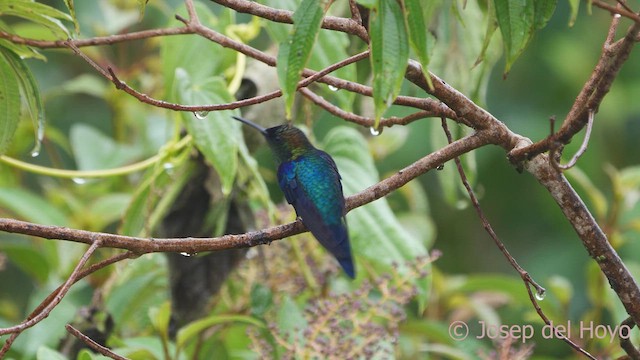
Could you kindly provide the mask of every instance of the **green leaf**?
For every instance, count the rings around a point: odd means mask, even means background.
[[[409,37],[410,45],[426,73],[429,62],[429,51],[428,28],[423,9],[424,4],[419,0],[404,0],[405,12],[404,11]],[[430,77],[426,76],[427,79],[430,83]],[[428,85],[432,88],[432,83]]]
[[[68,225],[68,221],[58,208],[54,207],[50,202],[39,196],[19,188],[0,188],[0,207],[13,212],[20,218],[32,222],[47,225],[52,225],[63,226]]]
[[[222,74],[235,64],[237,54],[234,50],[223,48],[200,36],[168,36],[162,38],[160,55],[165,86],[165,91],[170,101],[179,102],[178,94],[175,90],[175,76],[177,67],[184,69],[192,79],[203,79]],[[219,32],[224,33],[225,27],[229,24],[225,17],[218,17],[201,1],[195,2],[196,10],[203,24]],[[178,21],[174,19],[167,25],[172,27],[184,25]],[[180,10],[179,14],[186,17],[186,10]]]
[[[65,360],[68,358],[67,357],[60,353],[56,351],[45,346],[41,346],[38,350],[37,352],[36,359],[39,360]]]
[[[168,338],[168,332],[171,314],[171,304],[169,301],[164,301],[160,306],[156,306],[149,308],[148,315],[154,328],[161,336],[164,339]]]
[[[310,0],[303,0],[299,7],[294,13],[292,17],[293,23],[293,28],[287,40],[280,44],[277,60],[277,69],[278,77],[285,101],[285,112],[287,119],[291,119],[291,111],[294,102],[297,85],[300,79],[302,71],[305,67],[307,63],[316,38],[321,26],[327,4],[326,1]]]
[[[257,283],[253,285],[251,290],[250,297],[251,313],[255,316],[262,316],[269,308],[273,302],[273,295],[271,291],[267,286]]]
[[[279,307],[277,317],[277,324],[278,328],[288,340],[291,343],[295,343],[304,346],[305,342],[306,342],[303,333],[304,329],[306,329],[308,325],[303,313],[301,309],[295,301],[293,301],[289,295],[285,295]]]
[[[72,126],[70,133],[70,140],[75,158],[79,169],[84,170],[88,170],[109,169],[124,165],[138,158],[142,155],[142,151],[141,147],[117,143],[111,138],[104,135],[94,128],[85,124],[79,123]]]
[[[27,65],[14,53],[5,49],[0,48],[0,52],[4,55],[18,77],[21,92],[26,100],[28,110],[32,120],[35,132],[35,145],[31,152],[33,157],[39,155],[42,140],[44,136],[45,124],[44,108],[40,94],[37,82]]]
[[[554,13],[557,5],[557,0],[534,0],[535,8],[535,28],[538,30],[544,28]]]
[[[569,26],[572,27],[575,23],[578,14],[581,1],[579,0],[569,0],[570,10],[571,8],[570,15]]]
[[[42,250],[44,249],[34,247],[32,243],[12,243],[0,242],[0,251],[7,255],[11,262],[21,269],[24,272],[34,278],[42,284],[45,284],[49,276],[51,269],[51,265]]]
[[[501,31],[506,56],[505,75],[509,72],[512,65],[524,50],[530,39],[535,25],[535,9],[534,0],[495,0],[495,6],[496,18]]]
[[[21,45],[15,44],[9,41],[4,39],[0,39],[0,47],[3,47],[9,50],[18,55],[21,59],[32,58],[37,58],[41,60],[45,60],[45,57],[31,47],[25,45]],[[11,34],[15,33],[12,28],[0,19],[0,30]]]
[[[242,315],[213,315],[208,317],[192,322],[179,330],[176,339],[176,345],[179,349],[184,347],[189,341],[196,340],[199,334],[203,331],[211,327],[219,324],[236,323],[242,323],[262,328],[266,325],[261,321],[253,317]]]
[[[394,263],[400,265],[401,271],[406,263],[414,261],[416,257],[429,255],[424,242],[420,239],[415,237],[404,229],[389,206],[386,199],[382,198],[374,202],[353,210],[347,215],[353,252],[357,256],[364,257],[380,271],[387,272]],[[342,177],[345,195],[351,195],[379,181],[378,174],[364,138],[357,130],[345,127],[336,127],[330,131],[325,140],[325,150],[333,156]],[[416,280],[416,286],[419,294],[418,299],[422,307],[426,301],[429,284],[429,278]]]
[[[493,35],[498,27],[495,11],[493,11],[493,1],[488,1],[487,24],[480,54],[478,56],[474,64],[474,67],[481,63],[484,59],[492,39]]]
[[[182,118],[188,132],[193,136],[195,144],[204,155],[206,159],[214,168],[220,177],[223,194],[228,195],[232,190],[238,167],[238,150],[241,139],[241,124],[233,119],[232,115],[239,115],[238,110],[227,110],[195,115],[182,111]],[[178,96],[182,103],[190,105],[195,104],[214,104],[232,102],[233,98],[228,92],[226,86],[222,79],[216,77],[196,80],[190,77],[183,69],[179,68],[176,71],[176,81]]]
[[[64,2],[66,6],[69,11],[70,17],[71,17],[74,24],[75,31],[78,35],[80,31],[80,30],[78,21],[77,21],[75,9],[74,2],[73,0],[64,0]]]
[[[308,63],[308,67],[318,71],[323,69],[348,57],[349,57],[348,49],[350,44],[347,34],[333,31],[320,31],[316,40],[313,53],[312,53]],[[322,89],[326,89],[324,95],[336,98],[341,108],[346,111],[352,111],[354,101],[356,97],[354,92],[348,91],[332,91],[326,86],[318,84]],[[332,75],[348,81],[357,81],[357,67],[353,64],[334,71]]]
[[[409,57],[409,46],[406,27],[401,7],[396,0],[378,0],[377,6],[371,8],[369,29],[371,38],[371,58],[373,77],[373,95],[375,111],[375,119],[374,128],[378,128],[380,119],[399,94]]]
[[[19,76],[15,72],[12,67],[9,60],[2,51],[0,54],[0,155],[4,154],[10,143],[17,128],[20,112]]]
[[[27,0],[14,0],[10,2],[0,2],[0,15],[10,15],[22,18],[41,25],[47,28],[57,39],[66,39],[71,38],[71,35],[65,26],[58,19],[73,21],[72,17],[50,6]]]

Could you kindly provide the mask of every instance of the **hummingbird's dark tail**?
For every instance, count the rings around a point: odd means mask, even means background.
[[[233,118],[260,131],[263,135],[266,135],[266,129],[263,127],[254,123],[253,122],[246,119],[240,117],[232,116],[232,118]]]

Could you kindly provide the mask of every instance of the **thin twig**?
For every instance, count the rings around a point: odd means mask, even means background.
[[[630,9],[627,5],[620,1],[618,1],[619,6],[614,6],[603,1],[599,0],[592,0],[592,4],[597,7],[607,10],[614,14],[618,14],[622,16],[626,17],[636,22],[640,23],[640,17],[638,14],[634,13],[632,9]]]
[[[70,324],[67,324],[65,327],[68,332],[94,350],[107,357],[118,360],[127,360],[127,358],[119,355],[113,352],[109,349],[103,346],[96,342],[92,339],[81,332]]]
[[[326,100],[321,96],[306,88],[301,88],[299,91],[315,104],[323,108],[330,113],[345,120],[362,126],[369,127],[373,126],[374,122],[373,118],[362,116],[346,111]],[[384,118],[380,120],[379,127],[390,127],[396,125],[406,125],[421,118],[434,117],[451,116],[455,117],[455,113],[445,106],[442,105],[440,113],[425,110],[414,113],[404,117],[394,117]]]
[[[632,360],[640,360],[640,350],[633,345],[630,340],[631,334],[631,329],[633,329],[635,325],[634,320],[630,317],[621,322],[620,329],[621,329],[619,333],[620,346],[627,354]],[[622,336],[622,327],[624,326],[629,329],[625,337]]]
[[[477,214],[480,219],[485,230],[495,243],[514,269],[518,272],[524,283],[529,295],[530,300],[536,311],[546,324],[551,326],[555,334],[555,329],[540,307],[535,296],[544,296],[546,290],[535,281],[526,270],[523,269],[509,252],[504,244],[499,238],[493,229],[490,223],[486,217],[473,190],[470,185],[459,157],[455,157],[454,159],[459,175]],[[557,334],[564,342],[568,344],[577,351],[583,354],[591,359],[595,360],[597,359],[568,338],[561,334]],[[441,121],[443,129],[449,143],[453,143],[453,139],[445,118],[442,118]],[[531,287],[536,288],[536,295],[533,294]]]
[[[275,22],[286,23],[293,24],[292,18],[293,12],[288,10],[284,10],[272,8],[253,1],[243,0],[212,0],[221,5],[241,13],[246,13],[266,19]],[[362,25],[355,20],[332,16],[323,17],[322,28],[332,30],[348,33],[356,36],[368,43],[369,39],[368,33]]]
[[[597,64],[587,81],[579,93],[561,127],[555,134],[528,146],[511,150],[509,154],[510,161],[515,164],[525,160],[530,160],[535,156],[547,151],[557,144],[568,144],[574,136],[585,127],[588,121],[588,112],[597,110],[623,65],[627,60],[632,49],[636,42],[636,38],[640,32],[640,22],[636,22],[628,29],[624,38],[613,43],[616,31],[620,21],[620,16],[614,15]]]
[[[94,240],[83,255],[71,274],[62,286],[57,290],[52,293],[53,297],[44,308],[32,317],[31,316],[20,324],[6,328],[0,328],[0,335],[14,333],[5,343],[0,352],[0,358],[6,354],[16,337],[23,331],[35,325],[47,317],[52,310],[60,303],[71,287],[77,280],[81,272],[81,270],[97,248],[100,247],[102,242],[99,240]]]
[[[586,152],[591,134],[594,118],[594,111],[589,111],[588,121],[584,138],[582,144],[578,150],[566,165],[561,165],[552,153],[549,159],[554,167],[560,171],[569,169],[573,167],[577,162],[580,157]]]

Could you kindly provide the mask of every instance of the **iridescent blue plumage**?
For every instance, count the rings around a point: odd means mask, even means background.
[[[325,248],[334,255],[348,276],[354,279],[355,269],[351,253],[345,215],[345,204],[340,177],[334,160],[325,152],[315,148],[308,140],[302,131],[288,124],[265,129],[245,119],[234,117],[236,119],[257,129],[265,136],[279,163],[277,175],[279,184],[289,204],[293,206],[297,214],[308,229]]]

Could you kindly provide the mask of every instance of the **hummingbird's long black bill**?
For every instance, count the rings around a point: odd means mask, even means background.
[[[265,128],[250,121],[246,119],[239,117],[233,116],[231,117],[239,121],[256,129],[266,136],[266,130]]]

